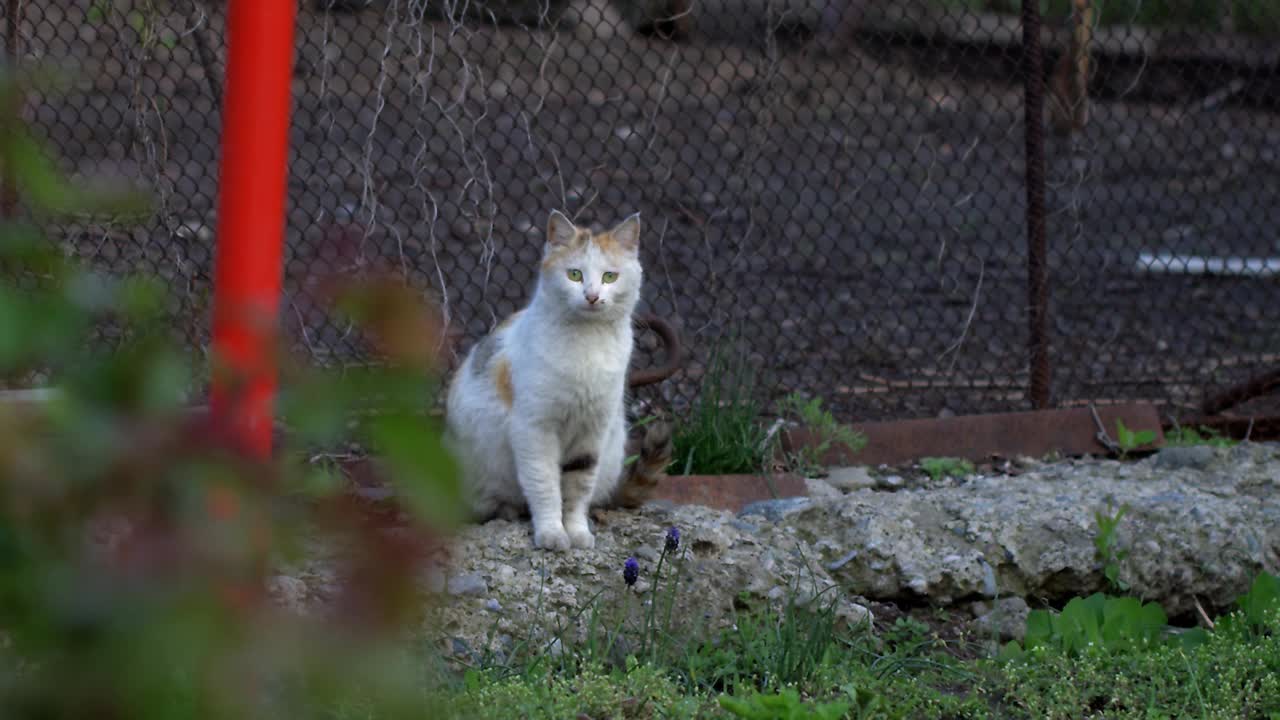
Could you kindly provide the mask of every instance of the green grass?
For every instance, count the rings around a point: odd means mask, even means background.
[[[920,466],[935,482],[945,477],[962,478],[977,472],[974,466],[970,461],[961,458],[943,457],[925,457],[920,460]]]
[[[1072,657],[1057,651],[1036,652],[1026,663],[1008,666],[999,676],[1000,689],[1010,716],[1052,719],[1079,718],[1091,713],[1098,718],[1280,718],[1280,644],[1273,638],[1258,638],[1214,632],[1205,644],[1188,649],[1175,645],[1160,646],[1141,653],[1094,652]]]
[[[767,471],[774,462],[780,438],[766,418],[765,407],[759,400],[757,376],[728,343],[714,349],[702,379],[697,397],[688,415],[675,427],[673,461],[669,471],[675,474],[751,474]],[[833,448],[842,448],[846,462],[866,445],[867,437],[847,426],[840,425],[830,411],[823,407],[821,398],[792,393],[780,400],[778,409],[782,419],[796,421],[811,433],[813,444],[788,452],[780,464],[788,471],[811,477],[825,475],[822,458]]]
[[[1206,445],[1214,447],[1230,447],[1236,445],[1238,441],[1220,434],[1211,428],[1203,427],[1195,428],[1178,426],[1165,435],[1165,444],[1169,446],[1185,446]]]
[[[687,652],[648,662],[542,665],[527,673],[499,674],[484,670],[471,672],[451,687],[438,690],[431,707],[447,708],[445,717],[612,718],[724,717],[777,718],[1082,718],[1280,718],[1280,645],[1273,636],[1280,628],[1274,611],[1265,632],[1249,632],[1245,623],[1226,625],[1195,646],[1173,643],[1064,650],[1053,646],[1036,647],[1009,663],[973,656],[977,642],[943,638],[919,622],[901,621],[875,635],[855,630],[832,631],[820,623],[801,621],[789,636],[778,616],[743,614],[736,629],[690,644]],[[823,648],[803,673],[788,677],[772,674],[776,666],[766,658],[784,656],[805,646]],[[688,668],[697,663],[712,671],[692,680]]]
[[[670,471],[679,474],[737,474],[762,472],[773,447],[767,428],[761,424],[762,406],[756,398],[756,375],[742,360],[740,354],[727,352],[724,346],[719,346],[713,352],[702,380],[696,400],[687,418],[676,426],[673,436],[673,463]]]

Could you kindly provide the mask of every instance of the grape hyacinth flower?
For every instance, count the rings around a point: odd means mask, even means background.
[[[674,526],[668,529],[665,540],[665,550],[668,552],[674,552],[679,549],[680,541],[680,531]]]
[[[629,557],[624,564],[623,577],[627,586],[633,586],[637,581],[639,573],[639,566],[636,557]]]

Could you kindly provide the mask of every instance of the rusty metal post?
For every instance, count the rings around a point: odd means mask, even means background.
[[[1043,136],[1044,75],[1040,35],[1041,23],[1038,0],[1022,0],[1021,13],[1023,37],[1024,122],[1025,144],[1026,221],[1028,260],[1029,334],[1030,364],[1030,398],[1035,409],[1049,408],[1051,376],[1048,329],[1048,305],[1049,301],[1045,212],[1045,174]]]
[[[20,56],[19,50],[22,0],[7,0],[5,22],[5,72],[9,74],[11,81],[16,79]],[[15,215],[17,204],[17,188],[9,164],[5,162],[0,171],[0,218],[10,218]],[[15,88],[15,97],[11,100],[21,106],[20,91]]]

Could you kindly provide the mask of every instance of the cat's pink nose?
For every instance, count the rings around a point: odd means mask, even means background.
[[[585,294],[585,297],[588,303],[594,305],[599,301],[599,293],[589,293],[591,292]]]

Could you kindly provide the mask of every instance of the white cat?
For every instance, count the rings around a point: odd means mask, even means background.
[[[624,465],[627,432],[624,398],[633,343],[632,314],[640,296],[643,273],[639,257],[640,221],[638,212],[603,234],[577,227],[564,214],[552,210],[535,290],[527,306],[507,318],[469,351],[450,384],[446,409],[446,439],[461,464],[466,497],[478,518],[529,511],[536,546],[553,550],[594,546],[588,518],[588,507],[607,503],[626,484],[651,485],[671,456],[648,446],[655,438],[648,434],[638,462]]]

